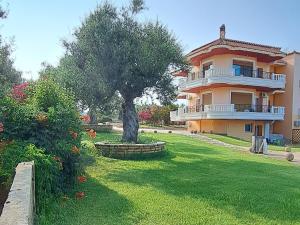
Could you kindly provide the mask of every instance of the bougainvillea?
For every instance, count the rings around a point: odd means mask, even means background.
[[[152,115],[150,111],[142,111],[138,113],[138,114],[140,121],[149,121],[151,119]]]
[[[29,84],[30,83],[27,82],[23,83],[19,85],[15,85],[12,90],[12,97],[16,100],[20,101],[24,101],[27,97],[27,95],[25,91],[26,89],[29,85]]]

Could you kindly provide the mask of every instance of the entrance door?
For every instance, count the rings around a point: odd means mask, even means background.
[[[256,125],[255,130],[255,135],[258,136],[263,136],[263,134],[262,125]]]

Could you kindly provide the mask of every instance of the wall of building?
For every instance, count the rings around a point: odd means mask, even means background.
[[[213,92],[212,93],[212,104],[231,104],[231,92],[239,92],[250,93],[254,93],[254,98],[252,104],[256,104],[255,98],[259,98],[261,94],[261,91],[258,91],[254,89],[249,88],[245,88],[225,87],[219,87],[217,88],[211,88],[204,91],[200,92],[199,93],[190,95],[191,97],[189,101],[189,106],[193,106],[196,104],[196,100],[197,98],[201,98],[203,93]],[[270,95],[272,94],[270,93],[269,93]],[[272,102],[274,101],[269,101]]]
[[[216,67],[227,68],[231,68],[234,59],[237,60],[242,60],[249,61],[253,62],[254,70],[259,67],[259,68],[263,68],[264,71],[269,72],[274,72],[270,70],[272,69],[268,63],[258,62],[257,61],[255,57],[250,57],[237,55],[229,54],[226,54],[222,55],[217,55],[204,59],[200,62],[200,66],[194,66],[192,71],[195,72],[201,70],[202,70],[202,65],[208,62],[213,62],[213,66]]]
[[[295,53],[294,55],[295,59],[294,64],[294,71],[293,90],[293,102],[292,117],[292,121],[299,120],[300,118],[300,53]],[[294,127],[294,121],[293,124],[293,128],[297,129]],[[299,128],[299,127],[297,128],[298,130]]]
[[[240,120],[201,120],[197,121],[189,121],[189,126],[188,130],[191,131],[195,131],[205,133],[223,134],[226,135],[238,138],[245,140],[250,141],[252,136],[254,135],[255,129],[255,125],[262,125],[262,132],[264,132],[264,122],[262,121]],[[253,127],[252,132],[245,132],[245,124],[252,124]]]
[[[273,132],[277,134],[283,134],[285,138],[290,139],[292,138],[292,127],[293,123],[292,118],[293,93],[294,72],[294,68],[295,60],[294,54],[291,54],[283,58],[284,62],[285,60],[287,64],[286,66],[277,67],[275,72],[278,73],[282,73],[286,75],[286,77],[287,75],[285,92],[281,94],[276,94],[274,97],[274,105],[284,106],[285,108],[285,119],[282,121],[276,121],[273,125]]]

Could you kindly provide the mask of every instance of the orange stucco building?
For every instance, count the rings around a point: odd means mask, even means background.
[[[181,77],[179,84],[179,97],[187,100],[187,106],[170,113],[171,121],[186,121],[189,131],[205,132],[223,134],[249,140],[254,135],[267,137],[270,141],[282,140],[300,142],[300,53],[296,52],[288,53],[282,52],[281,48],[229,39],[225,38],[225,28],[223,24],[220,28],[220,37],[215,40],[196,49],[187,54],[187,58],[192,66],[189,72],[181,71],[175,74]]]

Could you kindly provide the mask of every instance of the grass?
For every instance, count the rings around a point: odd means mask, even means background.
[[[247,147],[250,147],[251,145],[250,141],[247,141],[243,140],[233,137],[224,135],[216,134],[209,134],[207,133],[203,135],[205,135],[209,137],[226,143],[236,145]],[[268,146],[269,150],[276,151],[284,151],[285,149],[285,147],[276,145],[269,144]],[[300,152],[300,145],[293,145],[291,149],[295,152]]]
[[[79,185],[78,190],[85,192],[86,198],[76,201],[72,196],[67,201],[59,200],[52,201],[47,210],[39,217],[41,225],[113,225],[117,224],[128,225],[155,225],[226,224],[300,224],[300,168],[287,162],[250,154],[204,143],[195,138],[169,134],[143,134],[143,137],[162,140],[167,142],[168,153],[164,158],[150,160],[128,161],[117,160],[96,156],[90,161],[86,171],[88,178],[87,182]],[[113,140],[120,137],[117,133],[99,134],[97,140]]]

